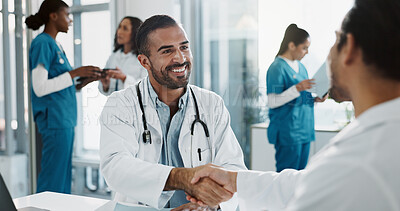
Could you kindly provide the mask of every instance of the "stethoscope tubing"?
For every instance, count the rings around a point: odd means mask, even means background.
[[[196,114],[195,115],[195,120],[192,122],[191,127],[191,137],[190,154],[191,164],[193,168],[193,138],[194,134],[195,126],[196,123],[200,123],[202,126],[206,136],[208,145],[210,147],[211,153],[211,164],[213,161],[213,148],[210,142],[210,137],[208,127],[206,123],[200,119],[199,109],[198,106],[197,99],[192,88],[188,86],[193,97],[193,99],[195,107]],[[151,134],[147,127],[147,123],[143,105],[141,93],[139,87],[140,82],[136,85],[136,89],[140,108],[142,112],[142,120],[144,129],[143,136],[143,142],[145,143],[149,142],[149,144],[152,144],[151,139]],[[201,159],[201,154],[199,154],[199,162]]]

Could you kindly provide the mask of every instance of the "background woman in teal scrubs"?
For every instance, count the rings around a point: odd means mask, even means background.
[[[310,39],[309,34],[303,29],[299,28],[294,24],[290,24],[287,28],[277,56],[267,71],[267,91],[270,123],[268,129],[268,139],[270,143],[275,145],[276,155],[275,153],[277,173],[287,168],[298,169],[296,170],[304,169],[307,163],[309,154],[310,142],[315,140],[314,121],[314,102],[322,102],[326,99],[313,98],[310,93],[306,91],[314,84],[312,79],[309,79],[307,71],[305,67],[300,61],[308,52],[308,48],[310,45]]]
[[[71,164],[74,135],[74,129],[77,119],[76,88],[81,88],[90,82],[98,79],[101,75],[99,67],[86,66],[75,69],[72,69],[60,44],[56,42],[55,38],[59,32],[67,32],[72,21],[69,17],[69,8],[67,4],[60,0],[45,0],[41,5],[39,11],[34,15],[29,16],[25,22],[29,28],[36,30],[44,24],[45,26],[43,33],[40,34],[32,41],[29,53],[29,66],[32,77],[32,105],[34,118],[43,142],[41,166],[41,170],[38,177],[37,188],[37,192],[50,191],[66,193],[70,193],[71,189]],[[81,77],[81,83],[75,86],[73,79],[76,77]]]

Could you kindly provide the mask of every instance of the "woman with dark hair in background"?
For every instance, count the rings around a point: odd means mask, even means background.
[[[267,91],[270,123],[268,129],[268,139],[270,143],[275,145],[276,154],[275,154],[277,173],[287,168],[290,168],[299,170],[304,169],[307,163],[309,154],[310,142],[315,140],[314,121],[314,102],[322,102],[326,99],[314,98],[306,90],[311,88],[313,84],[313,79],[309,79],[307,71],[305,67],[300,61],[308,52],[308,48],[310,44],[309,34],[304,29],[298,28],[296,24],[290,24],[287,28],[277,56],[267,71]]]
[[[32,104],[34,119],[36,123],[43,142],[41,168],[38,178],[37,185],[37,192],[50,191],[65,193],[71,193],[71,168],[74,134],[74,129],[77,119],[77,113],[76,90],[81,88],[92,81],[97,80],[101,76],[99,67],[89,66],[85,66],[75,69],[71,67],[61,46],[55,39],[59,32],[67,33],[70,25],[72,21],[69,17],[69,6],[64,2],[60,0],[45,0],[41,5],[39,11],[34,15],[29,16],[25,22],[28,28],[36,30],[45,24],[44,31],[40,34],[32,41],[29,52],[29,66],[32,77]],[[81,77],[83,82],[75,86],[73,79],[76,77]]]
[[[137,46],[135,42],[136,34],[138,29],[142,22],[139,18],[129,16],[125,16],[122,20],[119,25],[115,35],[114,42],[114,48],[113,52],[107,61],[105,69],[109,69],[107,71],[106,77],[101,79],[101,83],[99,83],[99,89],[101,93],[108,95],[115,91],[122,89],[134,84],[141,79],[147,75],[147,71],[142,67],[137,58],[138,52]]]

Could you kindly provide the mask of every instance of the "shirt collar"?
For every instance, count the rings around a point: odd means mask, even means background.
[[[150,98],[153,104],[157,106],[161,106],[162,104],[166,105],[160,100],[159,100],[158,96],[150,82],[149,77],[147,77],[148,88],[149,90]],[[180,97],[179,101],[178,106],[180,109],[187,105],[188,97],[188,87],[190,86],[186,86],[185,91],[185,93]]]

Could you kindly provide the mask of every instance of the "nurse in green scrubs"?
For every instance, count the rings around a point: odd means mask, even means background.
[[[308,160],[310,146],[310,142],[315,140],[314,121],[314,101],[322,102],[326,99],[313,98],[310,92],[306,91],[312,87],[314,81],[309,79],[307,71],[305,67],[300,61],[308,52],[308,48],[310,45],[310,39],[309,35],[304,29],[298,28],[296,24],[291,24],[287,28],[278,53],[274,61],[270,66],[267,72],[267,89],[270,123],[268,129],[268,139],[270,143],[275,145],[276,155],[275,153],[277,173],[287,168],[300,170],[305,168]]]
[[[98,67],[90,66],[86,66],[75,69],[72,68],[60,44],[56,41],[56,37],[59,32],[67,32],[72,21],[69,17],[69,8],[67,4],[60,0],[45,0],[41,5],[39,11],[34,15],[29,16],[25,22],[30,29],[37,30],[40,26],[45,25],[44,31],[33,40],[30,47],[29,56],[29,66],[32,78],[32,106],[34,119],[38,127],[38,130],[42,137],[43,144],[41,166],[41,170],[38,177],[37,186],[37,192],[50,191],[65,193],[71,193],[71,165],[74,135],[74,127],[76,126],[77,116],[76,88],[81,88],[92,81],[98,80],[101,75]],[[75,85],[73,79],[80,76],[82,83]]]

